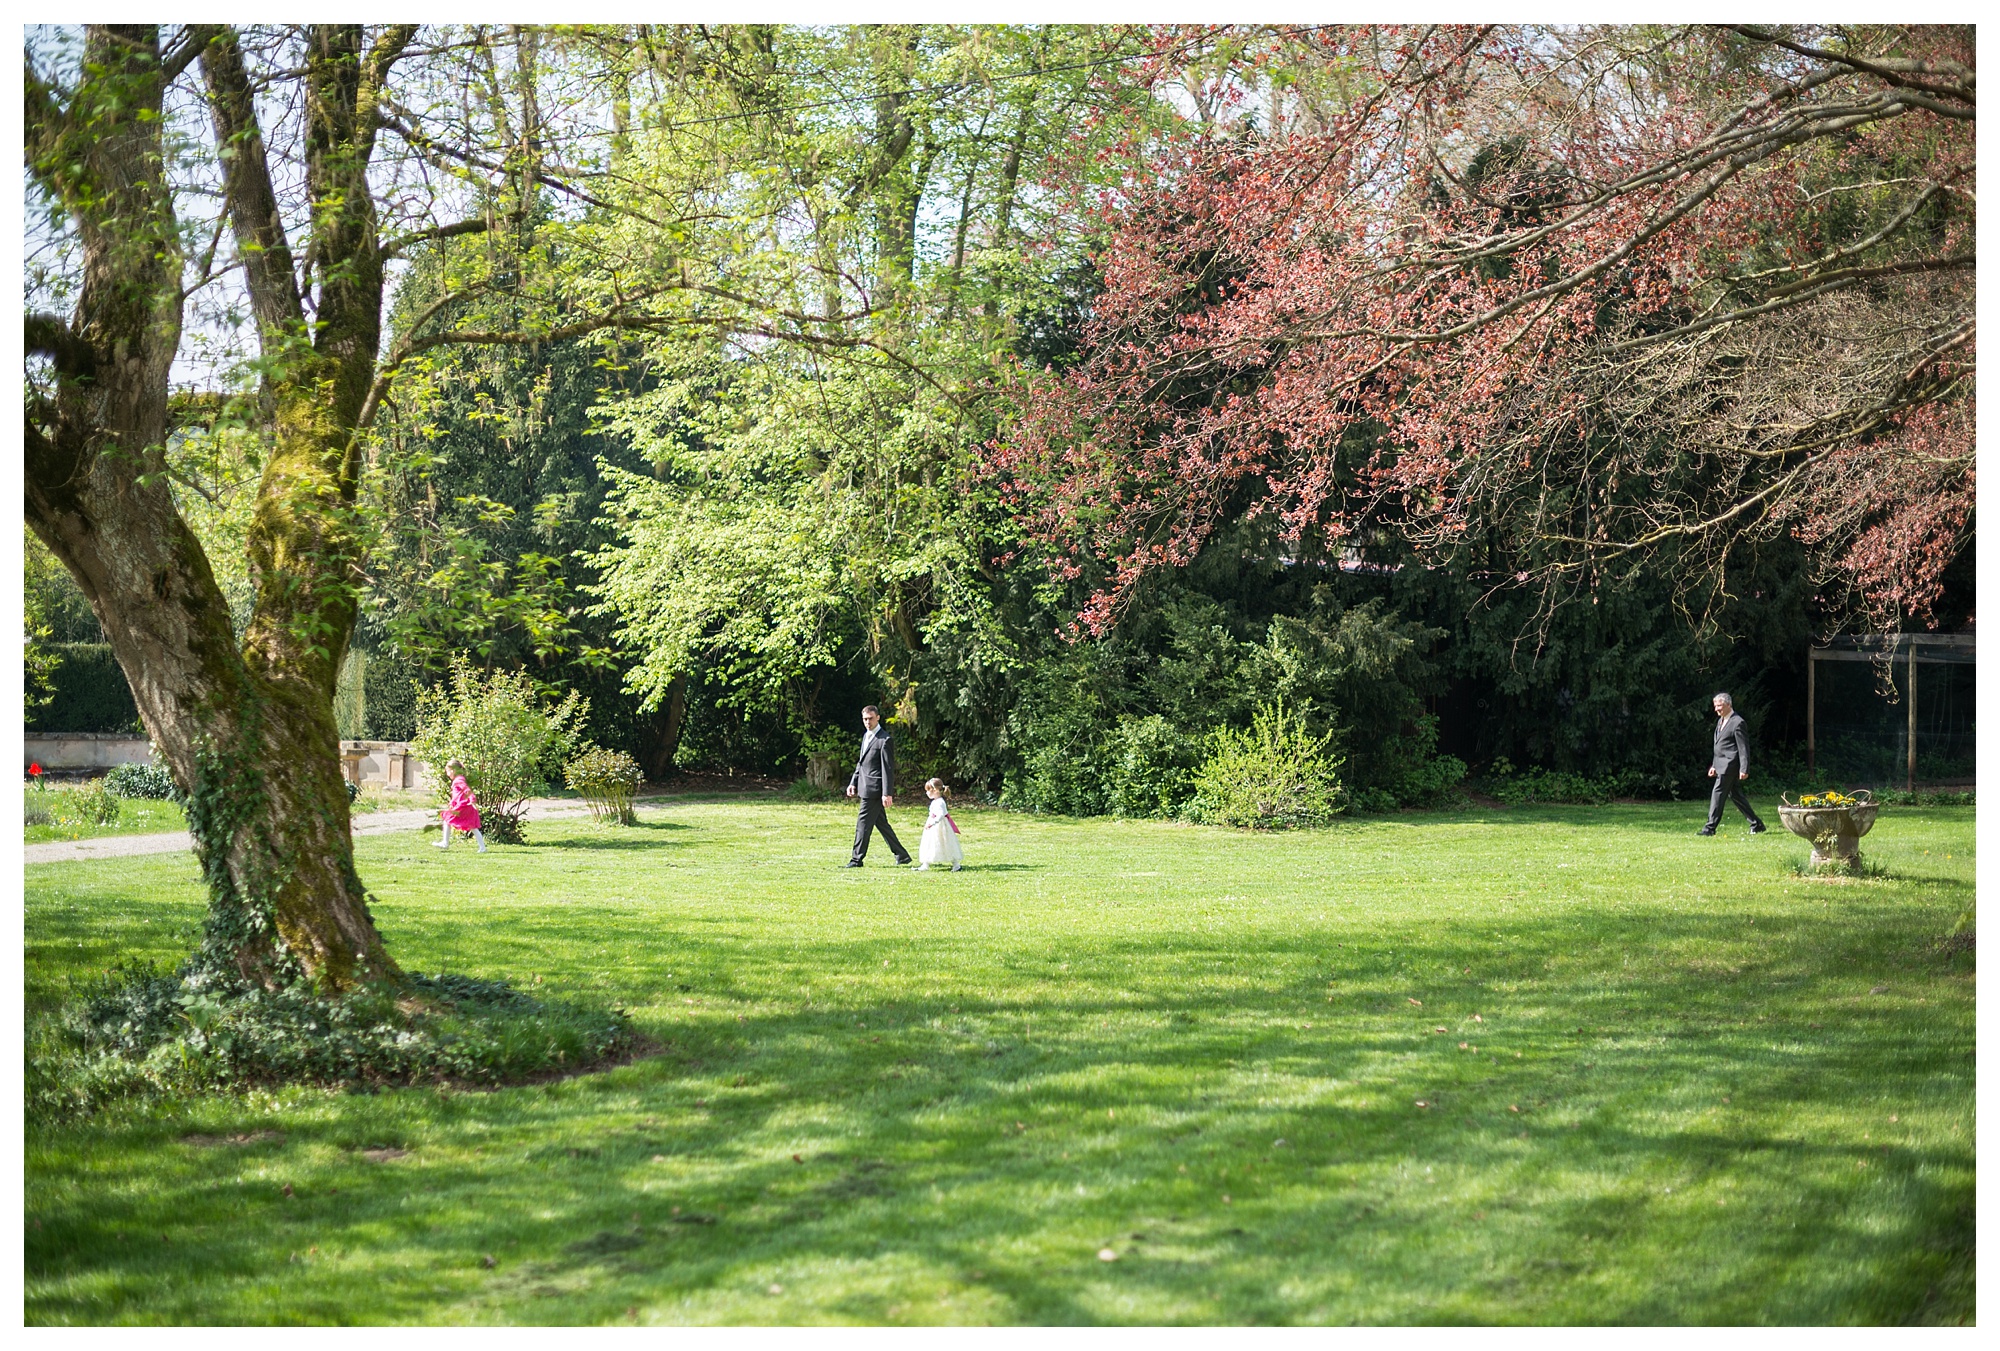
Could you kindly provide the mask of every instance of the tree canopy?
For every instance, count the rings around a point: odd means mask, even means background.
[[[1911,26],[268,25],[31,27],[27,35],[26,510],[40,550],[31,633],[88,606],[191,807],[214,904],[203,961],[234,980],[351,983],[395,974],[353,867],[332,699],[355,648],[403,722],[454,661],[590,702],[590,736],[664,774],[685,763],[793,767],[865,698],[893,711],[912,757],[1033,807],[1133,811],[1186,780],[1185,748],[1281,699],[1301,741],[1339,757],[1363,801],[1430,801],[1471,756],[1531,754],[1558,765],[1617,740],[1660,782],[1714,672],[1739,671],[1754,702],[1760,659],[1850,622],[1934,623],[1960,596],[1974,513],[1974,53],[1970,28]]]

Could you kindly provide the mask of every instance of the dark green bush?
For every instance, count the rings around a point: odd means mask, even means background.
[[[1976,806],[1976,791],[1937,791],[1885,788],[1874,792],[1875,802],[1886,805],[1919,806]]]
[[[421,667],[410,658],[385,650],[371,653],[362,673],[364,737],[377,740],[408,741],[416,734],[418,697],[423,687]]]
[[[1141,718],[1125,717],[1116,724],[1099,754],[1106,806],[1114,814],[1130,817],[1165,817],[1175,815],[1194,792],[1194,771],[1201,759],[1201,738],[1187,734],[1157,714]]]
[[[1504,756],[1493,761],[1484,780],[1486,791],[1509,806],[1534,805],[1601,805],[1640,786],[1642,775],[1633,771],[1596,777],[1532,767],[1517,771]]]

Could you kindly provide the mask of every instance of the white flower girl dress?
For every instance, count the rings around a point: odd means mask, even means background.
[[[931,799],[927,821],[921,840],[919,854],[921,871],[935,864],[949,864],[953,871],[961,870],[963,858],[958,829],[950,814],[948,801],[941,796]]]

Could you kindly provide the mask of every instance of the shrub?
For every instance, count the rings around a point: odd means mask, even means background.
[[[808,778],[800,778],[788,784],[784,791],[784,795],[788,800],[798,802],[823,802],[837,800],[844,796],[844,790],[829,788],[814,783]]]
[[[585,796],[594,819],[632,825],[636,820],[631,798],[643,782],[643,773],[636,759],[626,752],[590,746],[569,760],[562,771],[568,786]]]
[[[1874,799],[1878,804],[1909,806],[1976,806],[1976,791],[1938,791],[1885,788],[1874,793]]]
[[[624,1053],[637,1044],[637,1035],[624,1013],[540,1001],[502,982],[448,974],[412,976],[399,985],[329,996],[304,983],[272,990],[216,984],[142,965],[127,965],[83,987],[52,1023],[41,1026],[29,1057],[28,1108],[32,1115],[57,1118],[83,1116],[120,1097],[158,1095],[283,1082],[381,1085],[448,1081],[489,1086],[549,1071],[580,1069]]]
[[[78,825],[103,825],[114,824],[121,814],[122,802],[107,786],[102,778],[79,786],[57,800],[54,811],[57,824]]]
[[[30,827],[50,825],[54,823],[53,813],[45,801],[38,802],[35,797],[28,797],[25,803],[25,826]]]
[[[1002,799],[1007,805],[1031,811],[1077,816],[1095,815],[1104,811],[1103,776],[1097,758],[1102,726],[1091,716],[1094,711],[1079,702],[1032,708],[1025,701],[1009,715],[1009,726],[1017,730],[1018,768],[1006,776]]]
[[[1098,757],[1102,768],[1107,809],[1118,815],[1132,817],[1162,817],[1174,815],[1192,794],[1200,743],[1159,715],[1123,718],[1115,725]]]
[[[451,784],[444,767],[452,758],[463,762],[469,784],[479,799],[484,830],[497,843],[521,843],[525,799],[548,789],[548,780],[574,743],[589,706],[574,691],[553,708],[546,707],[530,678],[523,672],[481,672],[462,658],[454,658],[445,685],[419,693],[417,705],[418,731],[411,750],[430,767],[440,805],[448,798]]]
[[[170,773],[160,765],[128,763],[115,766],[107,772],[102,781],[106,789],[117,796],[126,799],[180,801],[182,796]]]
[[[1331,750],[1332,734],[1314,737],[1279,703],[1258,708],[1249,731],[1221,728],[1210,734],[1208,755],[1193,777],[1194,793],[1186,811],[1190,818],[1215,824],[1261,828],[1308,826],[1327,823],[1344,808],[1345,795],[1338,771],[1343,759]]]
[[[1517,771],[1505,757],[1498,757],[1489,768],[1486,784],[1491,795],[1509,806],[1540,805],[1601,805],[1637,786],[1639,777],[1636,773],[1594,777],[1533,767]]]

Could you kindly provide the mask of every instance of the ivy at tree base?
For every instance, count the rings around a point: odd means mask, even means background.
[[[273,990],[136,965],[113,969],[31,1036],[26,1105],[31,1118],[59,1121],[86,1117],[118,1101],[293,1083],[362,1089],[433,1083],[491,1087],[615,1063],[641,1047],[643,1041],[624,1012],[541,1000],[503,981],[440,973],[328,996],[305,980]]]

